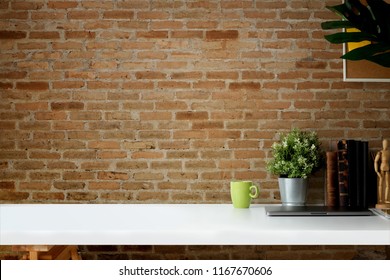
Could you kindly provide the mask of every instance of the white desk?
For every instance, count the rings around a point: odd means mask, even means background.
[[[264,205],[253,205],[248,209],[235,209],[229,204],[20,204],[16,205],[2,204],[0,208],[0,245],[19,245],[23,244],[36,245],[40,244],[55,245],[171,245],[311,245],[315,244],[328,245],[390,245],[390,221],[378,216],[360,217],[269,217],[265,215]]]

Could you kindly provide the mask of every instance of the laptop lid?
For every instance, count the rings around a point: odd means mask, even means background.
[[[265,208],[267,216],[371,216],[374,214],[370,210],[366,209],[359,209],[338,207],[322,206],[266,206]]]

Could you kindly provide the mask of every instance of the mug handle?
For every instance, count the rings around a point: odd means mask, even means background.
[[[250,194],[249,194],[251,198],[257,198],[259,195],[259,190],[257,186],[256,185],[252,185],[250,188]],[[252,190],[254,190],[254,193],[252,193]]]

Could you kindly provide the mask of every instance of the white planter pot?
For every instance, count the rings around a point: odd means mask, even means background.
[[[279,178],[278,180],[282,204],[289,206],[301,206],[305,205],[306,201],[307,187],[307,179],[301,178]]]

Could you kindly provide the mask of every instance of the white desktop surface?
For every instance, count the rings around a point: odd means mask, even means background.
[[[312,245],[316,244],[329,245],[390,245],[390,220],[378,216],[356,217],[268,217],[265,213],[264,205],[253,205],[248,209],[236,209],[230,204],[1,204],[0,209],[0,245],[38,245],[42,244],[51,245]]]

